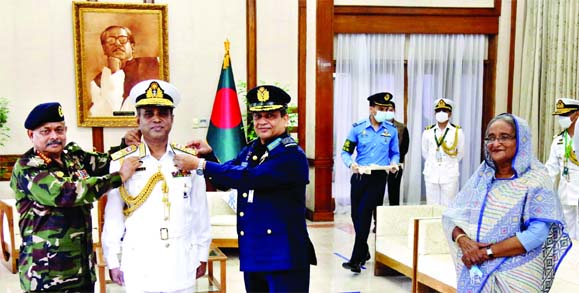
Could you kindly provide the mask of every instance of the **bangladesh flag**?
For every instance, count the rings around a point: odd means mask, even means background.
[[[235,158],[238,153],[246,144],[246,142],[238,99],[229,54],[229,41],[225,41],[225,55],[216,94],[207,135],[207,140],[209,144],[213,149],[214,153],[220,162],[225,162]]]

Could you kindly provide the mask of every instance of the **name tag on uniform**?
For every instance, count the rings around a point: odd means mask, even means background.
[[[254,190],[249,190],[248,201],[248,203],[253,203],[254,194]]]

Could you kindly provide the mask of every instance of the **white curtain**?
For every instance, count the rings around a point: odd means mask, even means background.
[[[515,75],[515,88],[513,92],[513,113],[520,116],[528,121],[532,134],[534,151],[542,162],[547,160],[550,151],[550,147],[553,137],[560,129],[551,113],[555,108],[555,102],[557,98],[579,98],[579,76],[578,72],[579,64],[579,0],[564,0],[558,1],[536,0],[534,1],[520,1],[516,4],[523,6],[523,13],[517,16],[517,22],[522,22],[524,31],[516,38],[522,38],[521,52],[516,52],[523,57],[515,61],[515,66],[521,69],[519,78]]]
[[[406,165],[405,174],[408,179],[404,181],[404,188],[407,192],[406,203],[421,203],[424,186],[422,173],[423,167],[423,160],[421,154],[421,136],[425,127],[435,123],[433,107],[433,101],[438,98],[448,98],[454,101],[451,122],[462,126],[465,136],[465,154],[460,165],[460,188],[464,184],[480,163],[481,145],[482,96],[483,92],[483,65],[486,48],[485,44],[486,40],[484,35],[410,35],[408,62],[408,128],[410,135],[410,147],[406,159]]]
[[[404,121],[404,53],[405,35],[382,35],[360,34],[352,35],[338,34],[335,41],[336,71],[334,85],[334,175],[332,191],[335,198],[336,208],[336,213],[349,212],[350,198],[350,171],[343,163],[340,156],[343,144],[354,122],[368,117],[369,111],[367,97],[376,92],[389,92],[393,94],[396,107],[397,121]]]

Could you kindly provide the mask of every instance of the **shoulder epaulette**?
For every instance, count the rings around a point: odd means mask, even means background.
[[[425,127],[425,130],[428,130],[434,128],[436,124],[432,124],[432,125]]]
[[[456,125],[452,123],[449,124],[451,125],[457,129],[458,129],[462,128],[458,125]]]
[[[127,147],[112,154],[111,157],[112,160],[115,161],[128,155],[136,151],[137,151],[138,147],[137,145],[131,145]]]
[[[353,123],[353,127],[356,127],[365,123],[367,120],[363,120]]]
[[[171,143],[170,145],[173,150],[173,151],[178,150],[185,153],[195,156],[197,155],[197,151],[195,149],[191,148],[175,143]]]
[[[297,146],[297,142],[290,136],[286,137],[281,140],[281,144],[282,144],[286,147],[292,147]]]

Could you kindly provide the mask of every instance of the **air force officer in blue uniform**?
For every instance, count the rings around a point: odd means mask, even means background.
[[[383,170],[374,170],[369,174],[359,174],[359,167],[374,165],[382,166],[397,165],[400,159],[397,128],[389,120],[387,109],[392,106],[392,94],[384,92],[368,96],[370,116],[354,124],[345,142],[341,156],[345,165],[352,170],[353,174],[351,178],[351,216],[355,231],[355,242],[350,260],[342,264],[343,267],[357,273],[361,273],[361,267],[370,257],[367,241],[369,234],[373,212],[378,205],[382,203],[388,174]],[[355,161],[352,157],[355,149],[357,153]]]
[[[251,142],[232,160],[223,164],[208,162],[195,158],[193,162],[185,163],[188,169],[202,169],[215,185],[222,189],[234,188],[238,190],[237,209],[237,227],[239,246],[240,269],[244,272],[245,285],[247,292],[305,292],[309,291],[310,265],[316,263],[315,251],[306,229],[305,212],[305,187],[309,183],[307,159],[303,151],[286,131],[288,121],[287,106],[291,98],[284,90],[274,86],[263,85],[250,90],[247,95],[249,109],[252,113],[255,130],[259,138]],[[204,141],[197,145],[200,155],[212,149]]]

